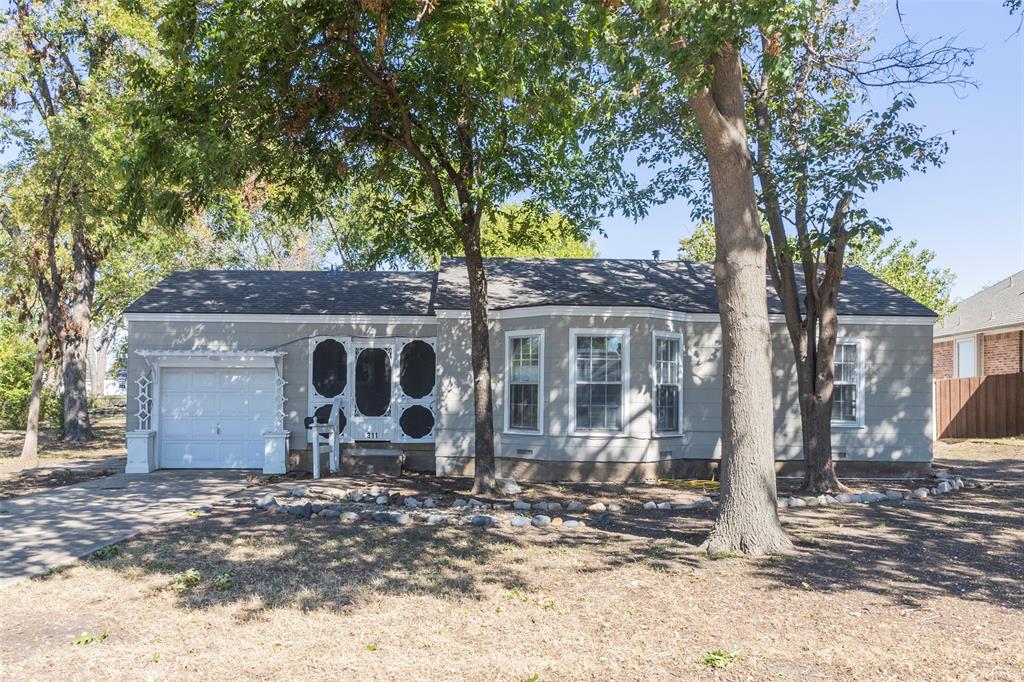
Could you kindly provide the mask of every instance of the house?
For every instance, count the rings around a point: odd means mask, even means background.
[[[934,332],[933,371],[935,379],[940,379],[1018,373],[1024,371],[1024,269],[964,300],[943,320],[936,323]]]
[[[337,402],[344,460],[386,452],[400,453],[406,469],[467,476],[473,468],[474,431],[467,274],[462,259],[445,259],[439,272],[303,272],[187,271],[174,273],[128,307],[128,472],[181,467],[255,468],[272,474],[311,464],[311,450],[304,420],[309,415],[326,416]],[[707,476],[721,455],[722,340],[711,264],[639,260],[492,260],[488,261],[495,442],[500,475],[537,480],[634,480],[662,476]],[[841,473],[919,473],[928,469],[932,455],[932,312],[859,268],[850,268],[841,287],[833,439]],[[766,282],[773,329],[775,449],[779,470],[798,470],[802,452],[794,363],[779,303]]]

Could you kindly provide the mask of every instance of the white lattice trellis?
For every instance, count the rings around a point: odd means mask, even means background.
[[[136,399],[138,405],[137,410],[137,428],[140,430],[149,430],[151,423],[151,403],[150,389],[153,382],[147,374],[141,374],[136,381],[138,388]]]
[[[284,388],[287,384],[282,375],[282,363],[280,358],[275,358],[275,368],[276,372],[275,381],[275,385],[277,393],[277,410],[275,416],[275,426],[278,431],[284,431],[285,410],[284,412],[285,398]]]

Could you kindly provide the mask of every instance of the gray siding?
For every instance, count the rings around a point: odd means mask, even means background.
[[[721,393],[721,337],[718,323],[588,314],[555,316],[543,315],[491,321],[496,446],[499,457],[555,462],[636,464],[675,459],[710,459],[720,457]],[[291,448],[306,447],[302,421],[307,412],[308,338],[320,335],[363,337],[437,337],[438,367],[438,420],[436,451],[438,462],[464,463],[473,457],[473,408],[468,319],[440,318],[433,324],[303,324],[268,322],[130,322],[128,329],[128,429],[135,428],[135,381],[145,364],[133,351],[145,349],[285,350],[284,363],[286,428],[292,432]],[[932,443],[931,325],[845,325],[840,334],[865,339],[865,426],[833,430],[835,451],[851,461],[930,462]],[[569,337],[571,328],[624,328],[629,334],[628,433],[612,435],[568,433],[572,414]],[[544,435],[511,434],[504,431],[505,331],[544,329]],[[662,331],[682,332],[684,352],[682,435],[654,437],[651,408],[653,332]],[[776,458],[782,460],[801,458],[800,426],[792,352],[783,325],[774,324],[773,333]]]
[[[144,368],[146,362],[133,351],[144,349],[280,350],[287,353],[283,360],[283,377],[285,381],[285,428],[291,432],[290,447],[300,449],[305,447],[304,419],[307,415],[308,397],[307,392],[309,365],[308,339],[317,336],[386,337],[434,337],[437,327],[433,324],[325,324],[265,322],[168,322],[130,321],[128,325],[128,393],[127,428],[136,428],[135,399],[137,388],[135,381]]]
[[[492,321],[492,363],[494,378],[496,449],[499,457],[582,463],[601,462],[631,464],[669,459],[710,459],[720,457],[722,368],[720,327],[716,322],[679,322],[641,317],[589,315],[541,316]],[[864,339],[865,426],[834,428],[833,443],[837,457],[853,461],[931,461],[932,440],[931,325],[846,325],[839,330],[842,337]],[[628,435],[573,435],[568,432],[572,412],[569,359],[570,328],[621,328],[629,331],[630,354],[628,401]],[[446,318],[439,321],[439,364],[443,368],[440,426],[436,448],[437,457],[464,460],[473,456],[472,388],[468,320]],[[505,331],[543,328],[545,336],[544,360],[545,394],[544,435],[511,434],[504,431]],[[682,331],[685,354],[683,386],[683,435],[658,438],[652,431],[652,347],[654,331]],[[781,460],[801,459],[802,452],[794,360],[784,325],[773,324],[773,350],[776,459]]]

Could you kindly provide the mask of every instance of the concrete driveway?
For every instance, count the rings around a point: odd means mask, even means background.
[[[49,491],[0,500],[0,588],[17,580],[41,574],[87,555],[104,546],[126,539],[160,524],[184,518],[188,510],[213,503],[246,487],[246,471],[178,470],[162,470],[146,475],[119,474]]]

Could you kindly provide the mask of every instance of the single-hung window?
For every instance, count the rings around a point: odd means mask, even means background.
[[[680,429],[682,367],[681,358],[681,342],[677,336],[669,336],[655,335],[655,391],[654,395],[655,409],[655,429],[657,433],[678,433]]]
[[[623,427],[624,357],[625,338],[623,334],[577,334],[575,338],[575,429],[580,430],[621,431]]]
[[[861,349],[860,343],[839,341],[836,346],[835,353],[835,367],[832,412],[832,421],[836,423],[859,424],[862,407],[860,403],[860,391],[862,366]]]
[[[508,400],[509,406],[508,429],[540,432],[541,407],[540,403],[542,379],[542,337],[539,333],[528,335],[512,335],[508,336],[509,352],[509,391]]]

